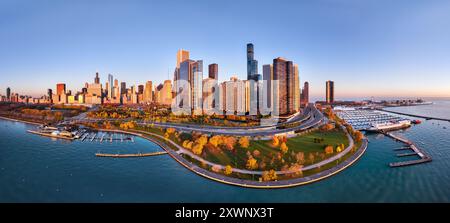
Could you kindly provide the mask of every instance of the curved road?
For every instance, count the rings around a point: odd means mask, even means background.
[[[157,134],[147,132],[139,130],[134,130],[134,131],[145,134],[151,135],[164,140],[170,143],[175,146],[179,150],[175,152],[180,155],[183,154],[187,155],[192,158],[200,162],[205,163],[212,167],[213,166],[218,166],[221,170],[225,169],[225,165],[218,164],[208,161],[186,149],[169,139],[165,139],[165,138]],[[352,138],[348,133],[345,128],[342,129],[345,131],[349,141],[349,146],[341,152],[334,156],[317,163],[301,168],[302,171],[310,170],[313,169],[318,168],[327,164],[335,161],[341,158],[351,151],[354,145],[354,142]],[[232,168],[233,172],[247,174],[262,175],[264,171],[258,171],[248,170],[244,169]],[[297,172],[296,170],[285,170],[281,171],[276,171],[277,175],[291,174]]]
[[[186,124],[162,123],[146,122],[142,121],[136,123],[139,125],[153,125],[157,127],[168,128],[174,128],[179,131],[195,131],[207,134],[212,134],[210,133],[225,135],[248,136],[264,136],[277,134],[290,132],[295,131],[302,131],[314,127],[318,125],[324,120],[324,116],[321,112],[317,110],[313,104],[310,104],[305,110],[304,114],[300,114],[293,118],[290,122],[284,123],[279,124],[275,126],[270,126],[240,127],[226,127],[208,126],[190,125]],[[65,120],[65,122],[75,121],[90,122],[104,121],[109,119],[89,119],[84,117],[81,119],[77,119]],[[287,124],[299,124],[292,127],[282,128],[280,127]]]

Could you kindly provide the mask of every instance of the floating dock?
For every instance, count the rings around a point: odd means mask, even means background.
[[[130,158],[141,157],[154,156],[167,154],[167,152],[163,151],[159,152],[145,153],[127,154],[116,154],[98,153],[94,154],[98,157],[103,157],[120,158]]]

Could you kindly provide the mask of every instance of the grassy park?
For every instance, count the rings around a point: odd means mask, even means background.
[[[237,168],[246,169],[248,160],[250,156],[257,160],[260,165],[256,169],[261,170],[272,169],[279,170],[294,163],[297,163],[301,165],[308,165],[319,162],[335,154],[336,152],[326,154],[325,149],[326,147],[331,145],[335,148],[343,143],[346,148],[349,142],[344,132],[337,129],[326,131],[317,130],[307,134],[286,139],[287,152],[282,152],[280,146],[273,146],[273,140],[250,140],[248,148],[243,148],[238,142],[234,150],[218,149],[211,149],[207,148],[202,156],[206,159],[217,164],[230,165]]]

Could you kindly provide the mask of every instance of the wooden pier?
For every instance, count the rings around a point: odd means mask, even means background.
[[[390,167],[400,167],[419,164],[428,162],[432,161],[432,158],[423,151],[416,146],[415,144],[408,140],[387,132],[381,131],[381,133],[385,134],[385,135],[390,137],[407,145],[407,147],[403,147],[402,149],[410,148],[413,152],[411,153],[405,153],[396,155],[399,157],[410,156],[416,155],[420,157],[420,159],[416,160],[405,161],[390,163]]]
[[[395,151],[399,151],[406,150],[410,150],[412,149],[408,146],[407,147],[397,148],[393,150]]]
[[[414,152],[409,152],[411,153],[407,153],[397,154],[397,157],[414,156],[418,155],[418,154]]]
[[[145,153],[127,154],[116,154],[98,153],[94,154],[98,157],[103,157],[120,158],[132,158],[141,157],[154,156],[167,154],[167,152],[166,151],[163,151],[159,152]]]

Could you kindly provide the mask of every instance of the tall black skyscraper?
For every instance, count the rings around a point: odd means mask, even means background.
[[[209,78],[217,80],[218,78],[218,64],[214,63],[212,65],[211,63],[208,67],[209,72],[208,73]]]
[[[327,81],[326,84],[326,102],[329,103],[333,103],[334,101],[334,82],[332,81]]]
[[[247,80],[253,80],[257,81],[257,80],[261,79],[258,74],[258,61],[254,59],[254,47],[252,43],[248,43],[250,44],[247,44]]]
[[[94,80],[95,84],[99,84],[100,82],[99,74],[100,73],[96,72],[96,76]]]
[[[47,95],[51,103],[52,103],[52,98],[53,92],[52,94],[52,89],[48,89],[47,91]]]
[[[10,101],[11,97],[11,89],[8,87],[6,90],[6,96],[8,101]]]
[[[127,90],[126,89],[126,82],[121,82],[121,86],[120,93],[121,95],[126,94]]]

